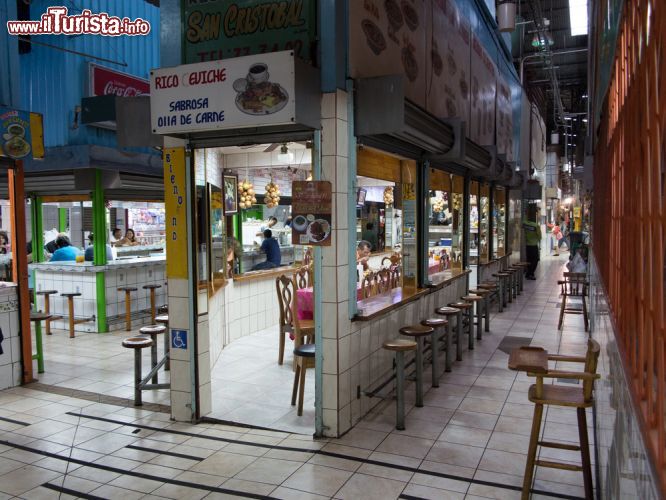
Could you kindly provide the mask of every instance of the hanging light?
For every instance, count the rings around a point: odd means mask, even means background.
[[[532,41],[531,43],[532,47],[536,48],[540,47],[541,44],[538,36],[536,33],[533,37]]]
[[[498,0],[497,11],[497,19],[499,30],[502,32],[511,32],[515,30],[516,22],[516,4],[515,0]]]
[[[280,151],[277,156],[278,163],[279,162],[285,164],[289,164],[293,162],[294,158],[294,157],[293,153],[289,151],[287,144],[286,143],[281,146]]]

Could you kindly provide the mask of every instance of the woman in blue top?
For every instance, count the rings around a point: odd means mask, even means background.
[[[84,254],[77,248],[71,245],[70,239],[66,236],[58,236],[55,241],[57,249],[53,254],[50,261],[52,262],[61,261],[75,261],[77,257]]]

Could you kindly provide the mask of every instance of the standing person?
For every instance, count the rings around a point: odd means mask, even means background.
[[[540,250],[539,246],[542,237],[540,225],[533,219],[537,218],[532,216],[532,220],[525,220],[523,223],[523,229],[525,233],[526,251],[526,257],[529,264],[526,273],[526,278],[530,280],[536,280],[535,273],[540,257]]]
[[[378,237],[377,233],[374,228],[374,224],[371,222],[367,222],[365,229],[362,232],[362,240],[369,242],[371,246],[370,250],[375,252],[378,251]]]
[[[554,256],[559,256],[559,243],[563,236],[559,226],[556,221],[552,227],[551,234],[551,246],[554,251]]]

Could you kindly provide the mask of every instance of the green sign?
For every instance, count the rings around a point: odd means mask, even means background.
[[[184,10],[183,14],[184,63],[193,63],[287,50],[293,50],[298,57],[306,61],[312,61],[314,44],[316,33],[316,0],[285,0],[281,1],[259,0],[183,0]]]

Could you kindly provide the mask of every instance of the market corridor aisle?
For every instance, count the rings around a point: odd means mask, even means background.
[[[527,400],[528,378],[507,370],[508,347],[530,342],[554,351],[583,353],[586,338],[581,319],[573,316],[560,334],[556,329],[558,296],[556,282],[566,258],[544,258],[537,273],[538,281],[526,283],[525,293],[491,323],[491,332],[441,379],[440,387],[426,391],[424,408],[415,408],[410,395],[405,431],[394,431],[394,404],[386,400],[342,439],[314,441],[307,435],[208,424],[192,425],[170,422],[168,414],[87,401],[26,388],[11,389],[0,393],[0,490],[6,497],[51,498],[60,493],[74,497],[133,498],[227,498],[232,497],[392,499],[414,497],[440,499],[519,498],[533,407]],[[538,469],[534,486],[538,493],[533,498],[582,498],[581,473]],[[547,409],[544,432],[545,438],[574,442],[577,438],[574,411]],[[577,453],[549,450],[542,455],[577,462]]]

